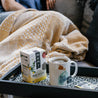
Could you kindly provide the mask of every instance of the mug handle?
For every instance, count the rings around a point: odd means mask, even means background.
[[[73,75],[70,76],[73,77],[77,75],[78,69],[77,63],[73,61],[69,62],[72,64],[74,64],[75,68],[75,73],[74,71]]]

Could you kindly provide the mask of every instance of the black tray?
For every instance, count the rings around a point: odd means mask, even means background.
[[[49,86],[43,85],[34,84],[23,82],[21,82],[9,81],[9,78],[13,75],[14,77],[18,77],[16,76],[21,73],[21,64],[19,64],[16,66],[6,74],[0,79],[0,93],[7,94],[15,95],[18,96],[31,97],[35,96],[38,97],[45,96],[49,97],[49,96],[53,97],[51,96],[57,97],[55,96],[60,97],[85,97],[89,98],[87,97],[93,98],[91,97],[98,98],[98,91],[94,90],[86,89],[73,88],[61,87],[52,86],[48,85]],[[80,67],[79,65],[78,72],[77,76],[81,76],[94,77],[98,77],[98,68],[96,67],[82,67],[82,66]],[[72,65],[72,69],[71,67],[72,72],[74,71],[74,67]],[[48,67],[47,65],[47,73],[49,72]]]

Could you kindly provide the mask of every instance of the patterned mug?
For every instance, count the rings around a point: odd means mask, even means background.
[[[77,75],[78,69],[77,63],[69,59],[69,58],[65,56],[63,57],[54,57],[49,59],[49,69],[50,81],[50,85],[63,86],[67,85],[67,81],[68,77],[71,77],[69,76],[73,77]],[[72,63],[75,67],[75,70],[73,74],[72,76],[71,74],[71,70],[70,72],[71,68]]]

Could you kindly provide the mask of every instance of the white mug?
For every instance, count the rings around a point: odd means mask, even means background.
[[[50,85],[63,86],[67,85],[67,81],[68,77],[71,77],[69,76],[73,77],[77,75],[78,69],[77,63],[71,60],[66,56],[62,57],[54,57],[49,59],[49,69],[50,81]],[[71,69],[71,65],[74,64],[75,68],[75,72],[74,72],[72,76],[70,71]]]

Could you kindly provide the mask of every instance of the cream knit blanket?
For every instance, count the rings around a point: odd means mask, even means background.
[[[0,77],[10,70],[11,69],[20,62],[20,50],[23,49],[28,49],[34,47],[39,47],[45,49],[47,52],[47,60],[52,57],[55,56],[62,56],[67,55],[69,58],[77,60],[82,60],[85,58],[86,52],[88,49],[88,41],[86,37],[84,37],[73,23],[73,22],[63,15],[58,12],[52,11],[40,11],[29,9],[25,9],[27,10],[23,10],[17,11],[11,15],[6,18],[0,26]]]

